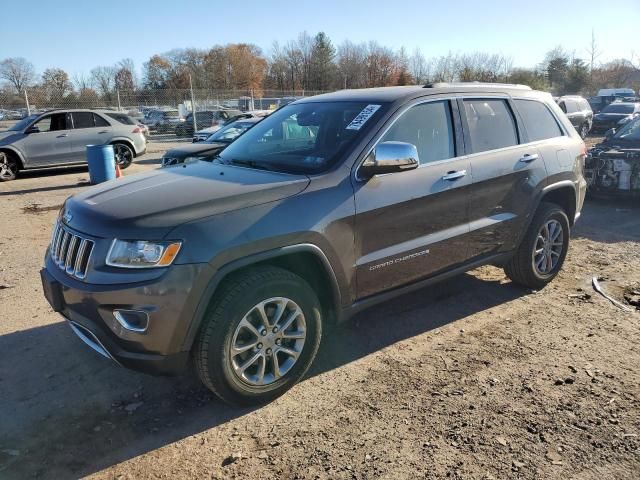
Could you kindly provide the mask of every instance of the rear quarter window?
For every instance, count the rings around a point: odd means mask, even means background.
[[[521,100],[515,99],[514,104],[522,119],[530,141],[536,141],[563,136],[563,133],[559,126],[557,121],[547,106],[543,103],[536,100]]]
[[[122,114],[115,114],[109,113],[106,115],[120,123],[127,125],[133,125],[135,124],[134,120],[130,117],[126,115]]]

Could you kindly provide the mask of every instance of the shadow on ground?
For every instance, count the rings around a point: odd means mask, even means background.
[[[71,332],[64,322],[6,335],[0,339],[0,478],[42,477],[73,478],[90,474],[249,413],[253,409],[229,407],[219,402],[190,374],[175,378],[152,377],[118,368],[88,349]],[[469,273],[445,282],[399,298],[363,312],[346,324],[326,329],[319,355],[307,379],[338,368],[388,346],[517,298],[526,292],[509,284],[501,285],[496,281],[482,281]],[[305,388],[304,382],[296,388]]]

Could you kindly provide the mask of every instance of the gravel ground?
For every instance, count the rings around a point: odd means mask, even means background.
[[[624,312],[594,292],[589,284],[593,275],[602,276],[604,288],[621,301],[640,288],[640,206],[623,203],[589,201],[577,226],[564,270],[551,285],[537,293],[512,286],[497,267],[485,267],[438,285],[367,310],[347,324],[327,329],[316,364],[305,380],[272,404],[253,409],[231,408],[215,400],[190,374],[177,378],[150,377],[116,367],[84,346],[48,306],[42,295],[38,273],[57,209],[67,196],[86,188],[87,169],[25,174],[16,181],[0,185],[0,331],[0,479],[27,478],[240,478],[291,479],[518,478],[635,479],[640,477],[640,312]],[[172,143],[152,142],[149,152],[124,173],[156,168],[161,151]]]

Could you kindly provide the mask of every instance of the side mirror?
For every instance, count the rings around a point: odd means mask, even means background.
[[[416,146],[410,143],[394,141],[389,141],[378,144],[361,166],[358,172],[359,177],[365,179],[380,174],[399,172],[415,169],[419,166],[419,160]]]
[[[36,125],[31,125],[25,132],[25,134],[40,133],[40,130],[38,126]]]
[[[611,128],[605,132],[605,138],[608,139],[612,138],[615,134],[616,133],[616,129],[615,128]]]

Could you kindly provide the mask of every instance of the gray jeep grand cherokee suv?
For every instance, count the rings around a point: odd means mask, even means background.
[[[323,323],[339,321],[368,306],[484,264],[502,265],[513,282],[538,290],[558,275],[569,246],[570,229],[581,211],[586,185],[583,175],[585,145],[550,95],[514,85],[437,84],[433,85],[344,91],[299,100],[273,113],[224,150],[214,162],[202,162],[140,174],[93,187],[67,200],[56,223],[41,273],[45,295],[53,307],[65,317],[76,334],[93,349],[121,365],[153,373],[179,373],[191,357],[204,384],[227,402],[241,404],[261,403],[279,396],[304,376],[319,348]],[[293,127],[310,132],[306,135],[289,135]]]

